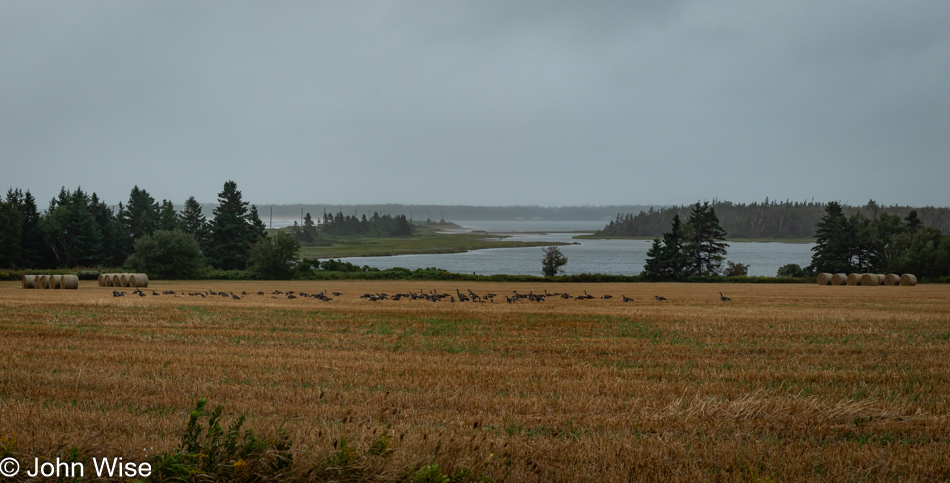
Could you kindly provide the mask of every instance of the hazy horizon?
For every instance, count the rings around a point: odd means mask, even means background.
[[[29,189],[43,206],[63,186],[94,191],[110,203],[125,201],[134,184],[161,200],[213,202],[225,181],[235,180],[247,200],[259,205],[299,203],[309,199],[333,200],[338,204],[381,203],[505,206],[676,205],[715,199],[747,203],[765,198],[931,206],[950,206],[947,170],[950,116],[950,2],[865,0],[777,2],[676,0],[584,3],[572,1],[344,2],[154,2],[11,0],[0,3],[0,138],[1,188]]]

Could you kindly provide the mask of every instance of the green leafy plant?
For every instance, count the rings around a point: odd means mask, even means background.
[[[231,481],[258,480],[265,476],[273,477],[286,476],[292,468],[291,442],[285,432],[281,429],[275,439],[259,439],[251,429],[241,430],[247,418],[240,414],[226,429],[222,424],[223,406],[218,406],[209,412],[206,399],[202,398],[197,401],[194,411],[190,413],[187,425],[181,436],[181,441],[175,452],[159,454],[155,460],[155,475],[159,481],[187,481],[225,479]]]

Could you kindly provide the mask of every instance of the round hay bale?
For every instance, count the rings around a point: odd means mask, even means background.
[[[120,286],[123,287],[130,287],[131,275],[133,274],[127,273],[123,273],[119,275],[120,281]]]
[[[851,273],[847,275],[847,285],[852,286],[859,285],[861,277],[862,274],[852,273]]]
[[[861,275],[860,281],[860,285],[865,286],[876,286],[879,284],[879,280],[877,274],[865,273]]]
[[[107,287],[112,287],[114,286],[115,278],[113,278],[117,275],[113,273],[107,273],[109,274],[105,274],[104,281],[104,286]]]
[[[917,279],[915,275],[911,274],[903,274],[900,279],[900,286],[915,286],[917,283]]]
[[[78,289],[79,279],[77,275],[64,275],[62,279],[62,286],[59,288],[66,289]]]
[[[847,284],[847,275],[842,273],[837,273],[832,276],[832,285],[836,285],[838,286]]]
[[[109,275],[100,273],[98,276],[97,281],[99,287],[105,287],[106,285],[105,284],[108,276]]]
[[[822,286],[827,285],[832,285],[832,279],[833,275],[829,273],[820,273],[817,277],[817,284]]]
[[[34,287],[38,289],[48,289],[48,280],[46,275],[38,275],[34,280]]]
[[[62,275],[52,275],[48,277],[48,289],[59,289],[61,285],[62,279]]]
[[[22,288],[27,289],[34,289],[34,282],[37,275],[23,275],[21,278],[21,282]]]
[[[900,285],[900,276],[896,274],[890,273],[885,276],[884,284],[888,286],[893,286]]]
[[[130,287],[143,288],[148,287],[148,278],[146,274],[142,273],[130,274]]]
[[[878,285],[883,286],[884,284],[884,279],[886,278],[885,274],[876,274],[876,275],[878,278]]]
[[[111,276],[112,282],[111,287],[122,287],[120,274],[112,274],[112,278]]]

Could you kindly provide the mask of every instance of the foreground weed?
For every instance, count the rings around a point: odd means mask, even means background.
[[[292,466],[291,444],[283,430],[276,438],[268,440],[259,439],[251,429],[241,431],[246,418],[242,414],[225,430],[221,423],[223,405],[208,412],[206,399],[200,398],[189,416],[189,421],[182,435],[180,444],[175,452],[157,455],[155,476],[158,481],[213,481],[217,480],[238,481],[260,480],[265,477],[278,477],[289,474]],[[207,419],[206,427],[201,426],[203,419]]]
[[[370,473],[373,462],[381,458],[386,458],[392,454],[390,435],[382,434],[374,441],[366,451],[361,451],[354,447],[344,438],[334,442],[335,451],[328,457],[322,463],[314,476],[321,480],[346,481],[361,481]]]

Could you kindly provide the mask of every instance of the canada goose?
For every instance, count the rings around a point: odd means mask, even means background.
[[[622,298],[623,302],[631,302],[635,300],[632,298],[627,297],[624,295],[622,295]]]
[[[601,295],[601,299],[605,299],[604,300],[612,298],[612,295],[606,294],[602,296]]]
[[[666,301],[667,299],[665,297],[659,296],[654,296],[655,300],[660,301]]]
[[[718,292],[720,293],[720,297],[721,301],[725,302],[726,301],[730,301],[731,299],[727,297],[723,296],[722,292]]]

